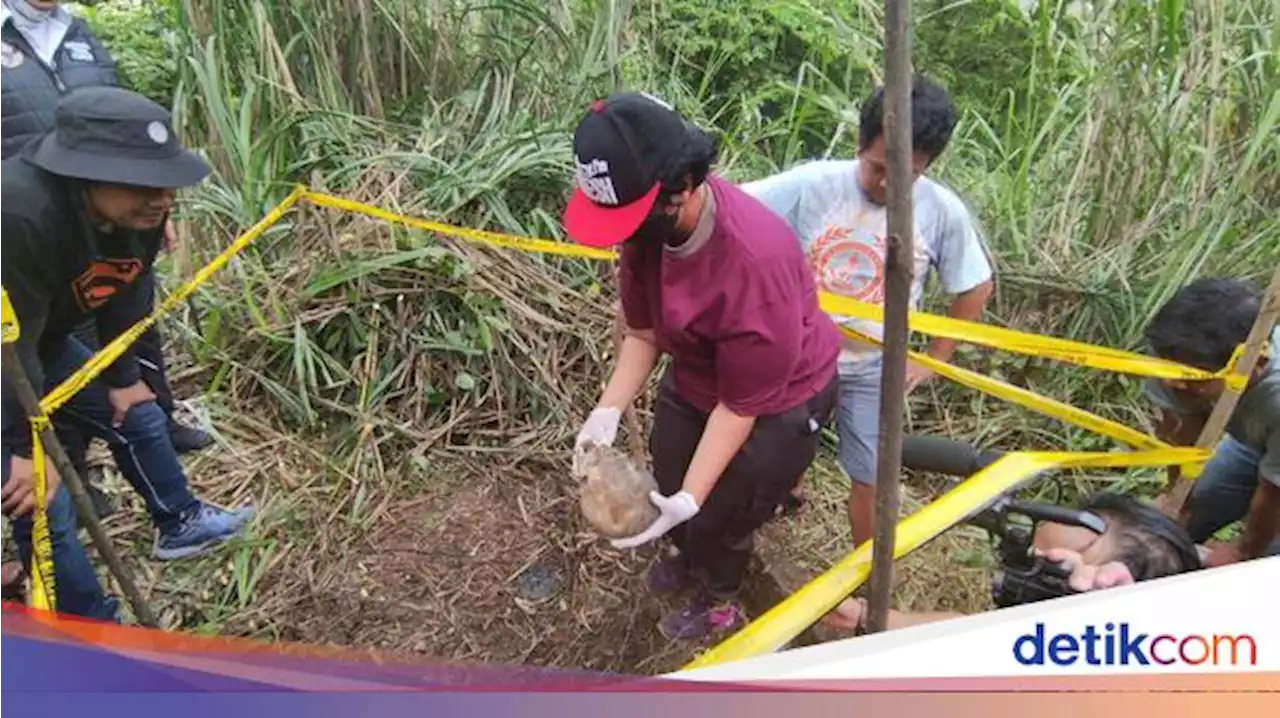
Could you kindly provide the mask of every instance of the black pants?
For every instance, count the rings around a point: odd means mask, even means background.
[[[736,595],[749,568],[755,531],[772,518],[813,461],[820,443],[820,428],[830,420],[838,399],[839,380],[834,374],[826,387],[809,401],[784,413],[758,418],[746,442],[728,466],[696,516],[669,532],[689,570],[705,579],[709,592],[720,599]],[[650,442],[655,478],[663,495],[671,495],[679,491],[709,417],[679,397],[665,376],[659,390]]]

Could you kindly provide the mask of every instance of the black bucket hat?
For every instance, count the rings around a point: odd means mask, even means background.
[[[63,96],[56,109],[53,129],[24,148],[22,155],[29,163],[62,177],[152,188],[177,189],[196,185],[209,174],[210,168],[203,159],[183,146],[172,129],[170,113],[158,104],[136,93],[117,87],[98,87],[78,88]]]

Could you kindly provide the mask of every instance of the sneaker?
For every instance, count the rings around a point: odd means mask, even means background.
[[[668,640],[696,640],[728,632],[738,627],[745,622],[745,617],[740,607],[734,601],[716,601],[705,595],[695,599],[683,609],[669,615],[659,623],[659,630]]]
[[[652,594],[659,595],[669,593],[680,589],[690,581],[691,576],[683,557],[678,555],[669,555],[660,559],[651,565],[646,575],[646,587]]]
[[[198,429],[181,424],[170,418],[168,429],[172,445],[177,453],[182,454],[201,450],[213,445],[213,438],[207,433]]]
[[[255,513],[253,507],[244,507],[231,512],[202,502],[194,509],[183,516],[175,527],[160,533],[153,551],[154,558],[161,560],[172,560],[193,556],[241,534]]]

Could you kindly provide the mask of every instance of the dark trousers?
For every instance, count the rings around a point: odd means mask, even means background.
[[[87,435],[101,439],[106,442],[121,473],[145,501],[153,522],[163,530],[175,525],[183,514],[198,503],[189,490],[185,474],[172,445],[166,418],[155,402],[147,402],[131,407],[120,427],[111,426],[113,411],[108,398],[108,387],[100,381],[94,381],[78,392],[51,417],[61,441],[68,429],[76,427]],[[41,354],[46,383],[43,392],[50,391],[86,363],[93,353],[69,336],[60,346],[50,348]],[[4,413],[3,422],[6,432],[14,422],[26,419]]]
[[[815,458],[820,440],[820,429],[832,416],[838,397],[839,380],[834,373],[826,387],[806,403],[781,414],[758,418],[745,444],[729,464],[697,515],[669,532],[689,570],[706,581],[708,592],[719,598],[731,597],[739,590],[750,565],[754,532],[772,518]],[[679,491],[709,417],[686,402],[673,390],[667,376],[661,383],[650,441],[655,476],[662,494],[671,495]]]

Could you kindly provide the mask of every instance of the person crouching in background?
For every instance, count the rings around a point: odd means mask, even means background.
[[[837,400],[840,336],[832,320],[821,311],[811,270],[791,229],[768,208],[710,172],[718,151],[716,141],[663,102],[643,93],[620,93],[593,103],[575,132],[576,188],[563,217],[572,240],[593,247],[620,246],[620,292],[627,333],[609,383],[577,436],[574,461],[593,444],[613,444],[622,412],[643,388],[663,352],[672,362],[662,377],[649,444],[659,491],[649,497],[661,513],[650,527],[636,536],[613,541],[615,548],[636,547],[669,534],[679,552],[652,565],[646,579],[651,592],[665,592],[693,584],[701,589],[690,604],[662,620],[659,627],[667,638],[697,639],[736,628],[744,618],[736,599],[750,564],[753,533],[775,514],[817,453],[821,426],[829,420]]]

